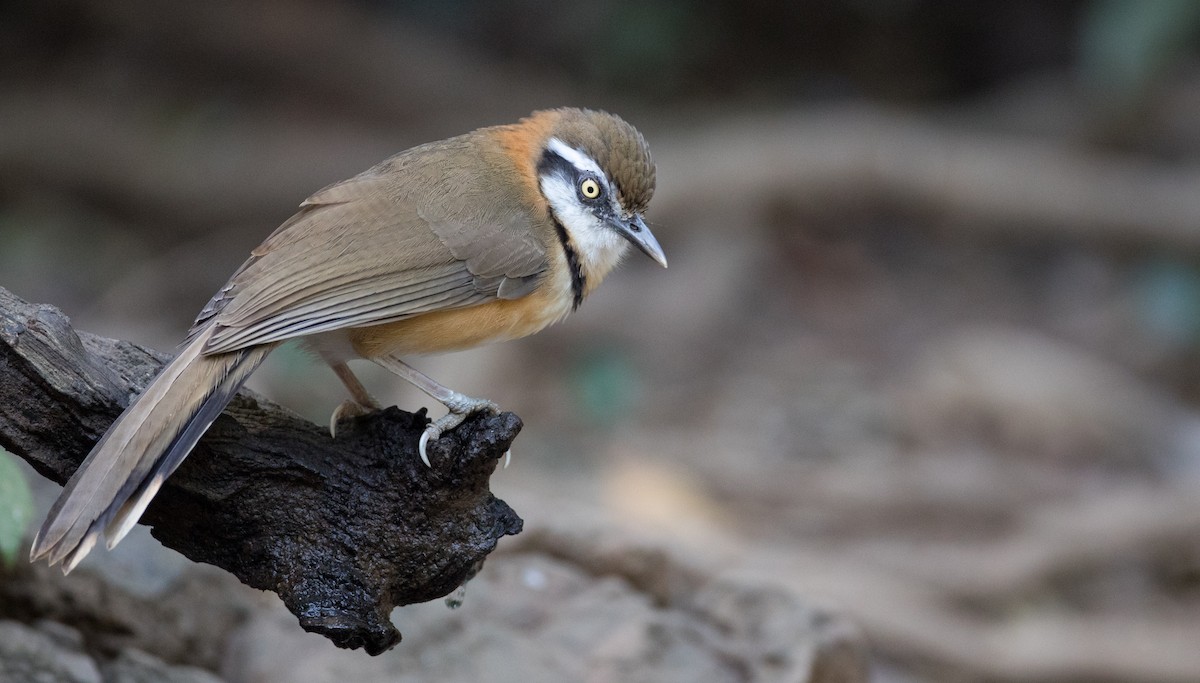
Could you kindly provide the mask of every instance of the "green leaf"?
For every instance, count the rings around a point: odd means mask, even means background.
[[[0,447],[0,561],[7,567],[11,567],[14,563],[26,530],[33,514],[33,503],[28,483],[13,456]]]

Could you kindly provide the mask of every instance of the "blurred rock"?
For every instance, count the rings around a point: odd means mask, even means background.
[[[48,683],[101,683],[102,679],[96,663],[78,650],[78,644],[12,621],[0,621],[0,683],[24,683],[30,681],[44,681]]]
[[[221,683],[220,679],[211,673],[194,667],[184,666],[170,666],[152,656],[137,650],[129,649],[123,651],[114,659],[102,665],[105,683]]]
[[[607,507],[618,523],[628,527],[659,533],[665,537],[702,545],[715,550],[720,541],[715,531],[729,527],[729,513],[705,489],[705,482],[690,471],[678,465],[637,457],[638,453],[627,447],[624,452],[615,448],[615,454],[606,454],[608,461],[599,478],[601,486],[601,503]]]
[[[375,659],[340,650],[296,628],[293,619],[281,611],[260,614],[233,638],[234,648],[222,673],[233,683],[380,681],[399,682],[434,680],[536,683],[540,681],[638,682],[732,681],[843,682],[866,681],[865,646],[855,632],[840,620],[804,604],[788,592],[715,577],[685,599],[663,601],[622,577],[536,551],[496,556],[468,587],[464,605],[455,611],[435,603],[402,608],[395,616],[407,635],[399,647]]]
[[[77,650],[103,654],[106,660],[118,658],[120,653],[130,650],[149,652],[169,662],[215,669],[226,647],[225,636],[243,622],[256,603],[259,593],[241,585],[230,575],[208,568],[194,567],[160,593],[151,597],[136,596],[110,583],[102,575],[81,569],[66,577],[48,566],[21,564],[0,576],[0,614],[4,618],[42,624],[57,635],[70,634]]]
[[[0,621],[0,683],[221,683],[219,677],[195,667],[171,666],[145,653],[130,649],[122,651],[112,660],[100,665],[83,651],[82,640],[74,630],[58,624],[46,624],[40,629],[12,621]]]
[[[895,395],[899,426],[904,435],[921,445],[971,444],[1001,449],[1008,453],[1049,460],[1154,470],[1164,466],[1174,454],[1190,423],[1183,411],[1164,395],[1128,371],[1085,350],[1034,333],[1000,328],[978,328],[955,331],[929,346]]]

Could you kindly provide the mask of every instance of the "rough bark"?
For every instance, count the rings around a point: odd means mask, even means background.
[[[513,510],[489,492],[489,477],[522,425],[513,413],[475,417],[429,446],[434,468],[426,469],[416,454],[416,442],[427,420],[423,410],[413,415],[393,408],[343,423],[335,440],[326,431],[248,392],[242,392],[216,422],[141,519],[160,542],[194,560],[220,566],[251,587],[277,592],[305,630],[323,634],[339,646],[380,654],[401,640],[388,615],[395,606],[431,600],[452,592],[471,577],[502,536],[519,533],[523,522]],[[28,461],[41,474],[60,483],[65,482],[106,428],[163,363],[164,356],[128,343],[75,332],[64,315],[52,307],[27,304],[0,287],[0,446]]]

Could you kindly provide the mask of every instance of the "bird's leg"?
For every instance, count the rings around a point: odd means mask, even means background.
[[[450,412],[428,425],[419,442],[419,453],[422,460],[427,466],[431,466],[426,449],[429,440],[436,440],[442,433],[455,427],[464,421],[467,416],[480,411],[498,412],[498,406],[490,400],[470,397],[449,389],[395,357],[387,356],[373,359],[377,364],[409,382],[422,391],[445,405]]]
[[[370,413],[379,410],[381,407],[344,362],[329,362],[330,367],[346,387],[352,398],[341,403],[333,412],[330,419],[330,435],[336,438],[336,426],[340,420]]]

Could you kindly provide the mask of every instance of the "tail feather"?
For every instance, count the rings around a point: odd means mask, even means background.
[[[108,535],[110,549],[132,528],[165,479],[177,468],[191,449],[273,347],[265,346],[206,356],[203,351],[212,329],[195,334],[110,428],[73,475],[49,513],[34,542],[31,560],[46,558],[51,565],[61,562],[68,573],[93,547],[102,533]]]
[[[97,520],[97,526],[103,521],[108,550],[112,549],[129,531],[136,523],[165,480],[175,471],[268,353],[270,349],[262,347],[241,352],[246,355],[238,359],[220,385],[216,387],[148,473],[135,488],[133,480],[128,481],[115,500],[124,502],[118,510],[110,507],[111,517]]]

